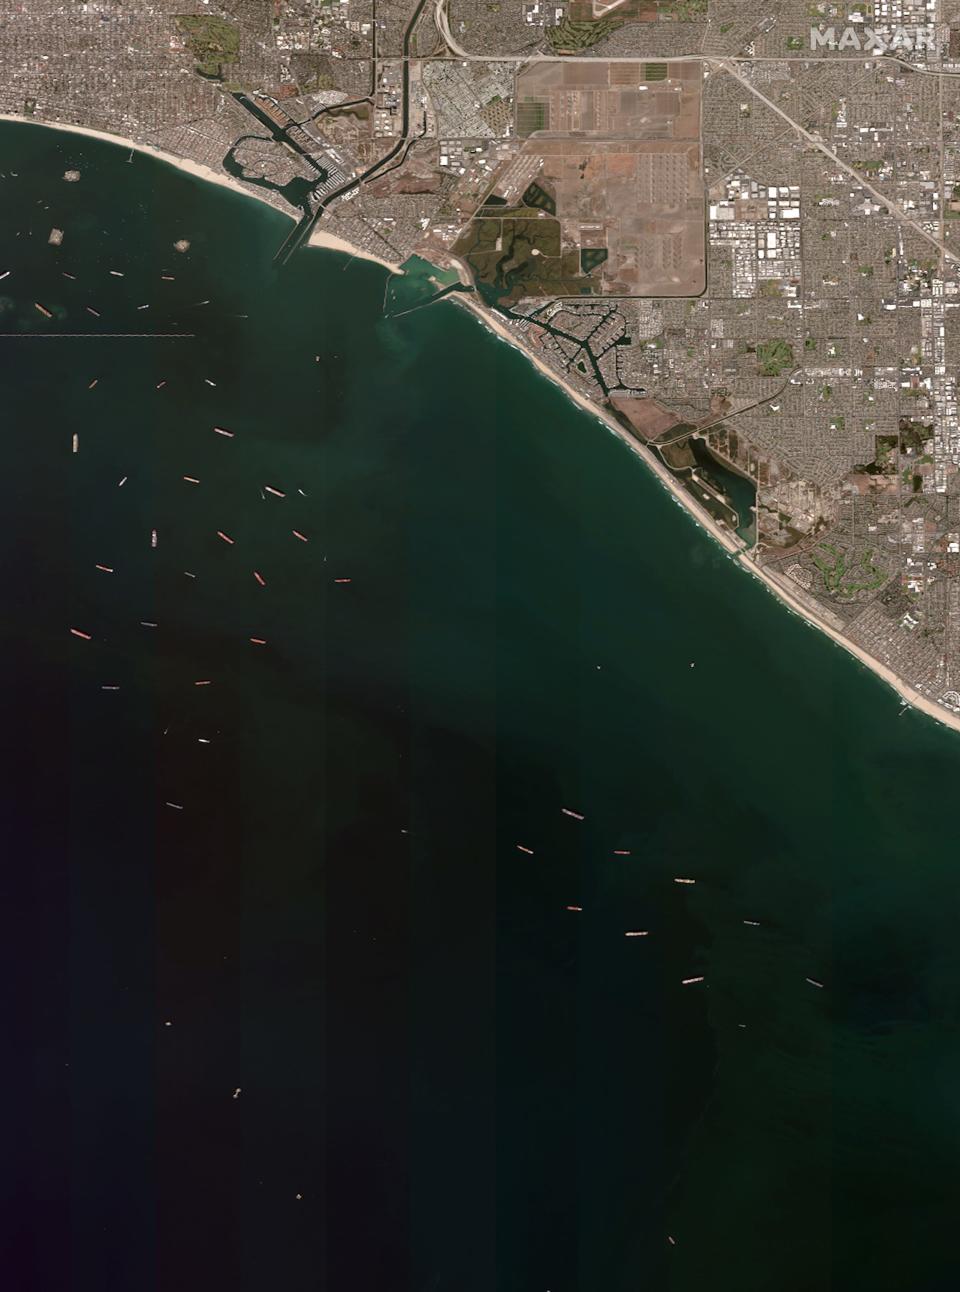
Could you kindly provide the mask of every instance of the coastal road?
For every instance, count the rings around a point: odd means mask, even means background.
[[[907,225],[938,250],[941,258],[958,264],[960,258],[947,248],[944,242],[926,230],[894,201],[875,188],[853,168],[839,158],[819,136],[807,130],[759,90],[740,71],[738,65],[762,62],[864,63],[864,56],[806,57],[798,55],[775,59],[693,54],[656,58],[659,63],[681,63],[695,61],[730,74],[797,133],[831,160],[868,192],[902,223]],[[404,32],[402,51],[402,133],[393,148],[365,171],[323,197],[316,210],[297,224],[276,254],[275,263],[285,263],[306,240],[330,204],[358,188],[394,162],[414,141],[410,134],[410,41],[428,1],[420,0]],[[491,58],[520,65],[555,61],[597,63],[597,57],[553,54],[498,55],[469,53],[456,40],[450,28],[448,0],[433,0],[435,26],[454,58],[487,63]],[[917,67],[896,55],[883,55],[869,61],[895,63],[916,74],[960,76],[955,73]],[[601,61],[635,63],[639,56],[615,56]]]

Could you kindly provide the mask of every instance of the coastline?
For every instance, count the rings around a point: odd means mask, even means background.
[[[886,666],[840,633],[820,615],[802,602],[776,579],[756,564],[747,550],[727,532],[716,525],[708,515],[695,510],[689,498],[653,454],[601,408],[584,397],[554,370],[522,343],[522,339],[470,298],[456,294],[449,298],[470,311],[491,331],[510,344],[579,406],[602,422],[646,464],[700,528],[706,530],[743,569],[763,584],[766,590],[811,627],[820,631],[893,689],[906,704],[953,730],[960,732],[960,714],[954,714],[916,691]]]
[[[794,596],[788,588],[752,561],[748,553],[741,553],[737,559],[743,568],[761,582],[767,590],[812,627],[820,631],[893,689],[908,707],[914,708],[953,730],[960,731],[960,714],[954,714],[918,692],[900,678],[889,668],[838,631],[824,619]]]
[[[356,258],[367,260],[381,266],[394,274],[403,275],[404,271],[400,262],[392,262],[360,249],[345,239],[315,226],[309,237],[307,245],[340,252]]]
[[[227,175],[203,164],[179,156],[147,143],[139,143],[127,137],[89,127],[52,120],[0,112],[0,121],[37,126],[86,136],[152,156],[196,178],[216,184],[262,203],[282,216],[296,221],[296,217],[265,199],[252,187],[247,186]],[[315,228],[306,245],[339,252],[381,265],[392,273],[403,274],[400,263],[388,261],[353,245],[339,236]]]
[[[654,455],[603,409],[582,395],[522,342],[520,338],[471,298],[460,293],[447,297],[469,310],[490,330],[517,349],[545,376],[561,388],[573,402],[600,421],[622,441],[633,453],[642,459],[651,470],[700,527],[704,529],[733,557],[739,556],[744,548],[741,540],[718,526],[708,514],[696,512],[687,504],[685,492],[670,473]]]
[[[645,464],[699,527],[705,530],[732,557],[785,606],[821,632],[892,688],[910,708],[914,708],[953,730],[960,731],[960,714],[954,714],[916,691],[882,663],[837,631],[828,621],[794,595],[791,590],[753,561],[750,553],[736,537],[719,527],[707,513],[699,511],[659,460],[601,407],[587,399],[546,363],[515,334],[475,300],[459,293],[448,298],[471,312],[488,329],[522,353],[540,373],[562,389],[571,400],[606,426]],[[0,121],[36,126],[83,135],[148,155],[198,179],[221,186],[260,202],[290,219],[297,218],[265,199],[256,191],[224,173],[146,143],[90,127],[0,111]],[[403,274],[402,266],[363,250],[335,234],[316,227],[310,235],[307,245],[376,263],[394,274]]]

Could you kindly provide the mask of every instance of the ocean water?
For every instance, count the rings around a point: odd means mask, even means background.
[[[4,1164],[5,1265],[18,1289],[218,1288],[394,1292],[586,1292],[864,1288],[916,1292],[957,1286],[953,1225],[960,1132],[960,952],[955,809],[960,737],[901,707],[895,695],[738,569],[617,440],[450,300],[385,320],[385,271],[329,252],[305,251],[278,274],[270,260],[290,225],[268,209],[107,144],[28,126],[0,126],[0,355],[4,392],[3,875],[7,934],[8,1108],[15,1126]]]

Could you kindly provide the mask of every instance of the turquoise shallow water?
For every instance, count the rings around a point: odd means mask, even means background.
[[[19,974],[11,992],[19,1133],[10,1168],[11,1259],[28,1286],[530,1290],[936,1288],[956,1285],[952,1229],[958,1142],[957,736],[908,711],[869,673],[782,608],[699,530],[623,446],[450,301],[385,321],[383,270],[310,251],[277,275],[270,258],[290,226],[273,212],[114,147],[33,127],[0,129],[3,332],[188,331],[192,340],[1,338],[6,462],[3,539],[6,899]]]

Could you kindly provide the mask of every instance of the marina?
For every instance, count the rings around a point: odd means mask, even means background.
[[[46,1163],[71,1144],[70,1180],[51,1171],[51,1216],[74,1227],[76,1259],[95,1272],[127,1251],[131,1285],[148,1286],[160,1262],[195,1270],[216,1257],[209,1284],[302,1287],[322,1256],[329,1287],[567,1288],[574,1269],[587,1289],[708,1288],[718,1267],[742,1291],[928,1280],[953,1240],[898,1209],[896,1225],[876,1227],[877,1208],[908,1188],[950,1198],[956,1157],[948,1078],[930,1076],[934,1050],[950,1074],[954,1045],[942,994],[958,953],[952,817],[927,805],[949,800],[960,766],[956,737],[911,708],[900,721],[894,692],[774,600],[694,524],[624,446],[449,300],[385,321],[381,268],[312,249],[286,274],[269,261],[288,223],[259,206],[94,141],[4,125],[9,165],[20,172],[29,220],[0,209],[16,294],[5,327],[62,338],[90,323],[84,303],[104,297],[100,346],[15,346],[5,431],[16,467],[6,515],[9,708],[3,811],[22,863],[13,869],[14,958],[31,966],[31,1007],[48,1020],[49,1088],[33,1094],[31,1155]],[[321,1196],[353,1216],[378,1215],[377,1247],[347,1221],[321,1231]],[[46,237],[52,220],[67,230],[76,283],[63,279]],[[161,303],[156,278],[180,235],[191,242]],[[148,298],[159,332],[135,347],[125,339]],[[265,479],[287,486],[283,509],[260,498]],[[357,1127],[377,1147],[357,1177]],[[34,1257],[46,1273],[63,1271],[54,1244]],[[839,731],[843,758],[824,753],[825,730]],[[54,822],[50,804],[69,805],[69,832]],[[430,1216],[433,1234],[410,1230],[410,1214]],[[909,1116],[909,1153],[890,1135]],[[197,318],[190,345],[170,334]],[[236,1217],[252,1217],[237,1254]],[[108,262],[126,275],[104,289]]]

